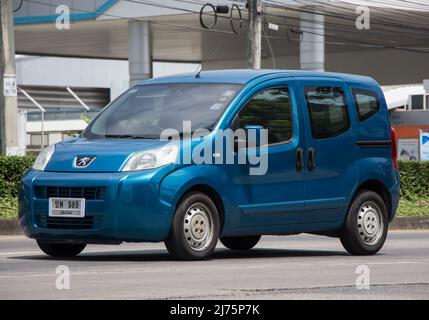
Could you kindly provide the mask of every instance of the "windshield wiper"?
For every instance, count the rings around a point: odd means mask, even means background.
[[[132,138],[135,136],[131,135],[121,135],[119,134],[115,135],[111,134],[113,135],[105,135],[105,138]]]
[[[155,136],[146,136],[128,135],[121,135],[117,134],[119,135],[105,135],[105,138],[110,138],[127,139],[157,139],[157,137]]]
[[[157,139],[160,137],[154,136],[134,136],[130,137],[130,139]]]

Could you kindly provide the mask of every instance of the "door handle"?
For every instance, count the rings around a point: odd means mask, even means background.
[[[299,172],[303,170],[304,166],[304,149],[302,148],[297,148],[296,153],[296,170]]]
[[[308,157],[307,166],[309,171],[313,171],[316,166],[316,162],[315,155],[316,157],[316,152],[314,148],[309,148],[308,151]]]

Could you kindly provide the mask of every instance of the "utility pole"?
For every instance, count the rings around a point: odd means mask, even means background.
[[[16,80],[15,57],[14,34],[14,28],[12,6],[12,0],[0,0],[0,20],[1,24],[0,33],[0,138],[1,154],[14,155],[18,155],[18,120]]]
[[[248,0],[249,22],[249,27],[247,39],[247,60],[248,68],[255,69],[261,69],[261,44],[262,22],[262,0]]]

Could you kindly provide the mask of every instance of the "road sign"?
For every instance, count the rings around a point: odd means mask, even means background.
[[[429,131],[426,131],[420,130],[420,160],[423,161],[429,161]]]
[[[3,91],[4,96],[17,96],[17,90],[16,75],[14,74],[4,74],[4,93]]]

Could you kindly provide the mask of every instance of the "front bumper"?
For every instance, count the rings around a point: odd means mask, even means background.
[[[172,205],[161,200],[159,187],[165,174],[162,170],[149,170],[144,172],[122,173],[76,173],[44,172],[33,170],[29,170],[22,179],[19,200],[19,223],[27,237],[49,241],[71,241],[91,243],[158,241],[163,241],[168,235],[174,211]],[[49,194],[43,191],[48,187],[56,189],[61,188],[63,196],[68,188],[75,191],[81,188],[101,188],[104,192],[86,200],[86,222],[80,218],[72,218],[68,221],[64,218],[60,221],[48,218],[48,204]]]

